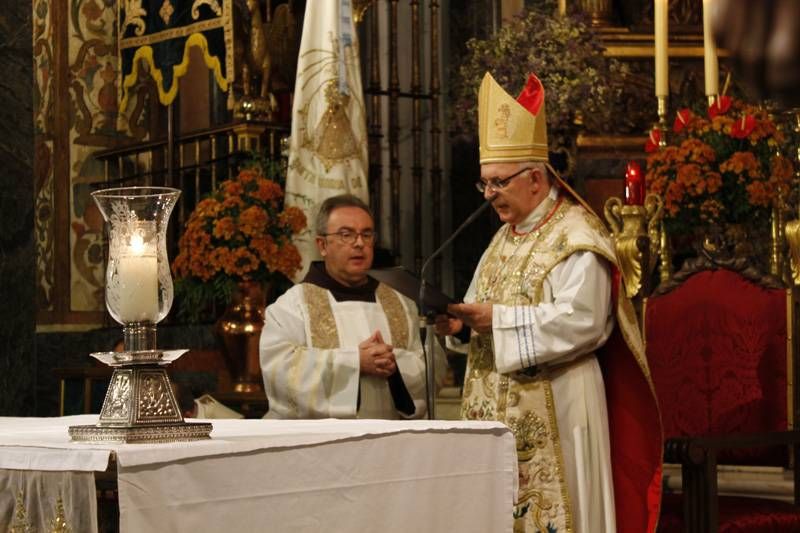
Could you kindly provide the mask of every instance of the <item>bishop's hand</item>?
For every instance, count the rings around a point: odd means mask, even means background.
[[[466,325],[481,334],[491,333],[492,329],[492,304],[488,303],[473,303],[469,304],[463,303],[461,304],[452,304],[448,305],[448,312],[460,320]]]
[[[462,320],[446,314],[436,315],[434,322],[434,330],[435,334],[441,336],[454,335],[460,332],[464,325]]]

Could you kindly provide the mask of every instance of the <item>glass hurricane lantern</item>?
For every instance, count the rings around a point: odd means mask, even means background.
[[[180,190],[163,187],[127,187],[96,191],[91,194],[105,219],[109,233],[109,254],[106,275],[106,305],[111,316],[123,326],[124,351],[120,352],[101,352],[90,354],[114,369],[97,425],[70,426],[69,433],[73,441],[104,442],[173,442],[208,438],[212,427],[209,423],[185,423],[165,367],[187,350],[160,351],[156,346],[156,326],[170,311],[174,293],[166,247],[166,231],[170,215],[180,195]]]

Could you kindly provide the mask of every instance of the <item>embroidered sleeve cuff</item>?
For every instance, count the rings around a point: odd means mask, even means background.
[[[498,371],[502,373],[507,373],[533,367],[537,364],[537,349],[539,345],[535,328],[535,317],[533,311],[533,306],[515,306],[493,305],[493,337],[495,360]]]

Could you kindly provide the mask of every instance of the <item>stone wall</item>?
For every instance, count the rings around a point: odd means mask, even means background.
[[[31,2],[13,0],[4,3],[0,15],[0,141],[0,416],[33,414],[35,410],[35,352],[34,347],[35,315],[35,270],[33,220],[33,119]]]

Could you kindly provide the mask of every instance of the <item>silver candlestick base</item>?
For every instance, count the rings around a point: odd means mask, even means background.
[[[73,441],[91,442],[158,443],[209,439],[212,428],[210,423],[185,423],[176,399],[165,367],[187,351],[183,350],[162,352],[158,350],[141,350],[136,351],[92,353],[92,356],[114,368],[97,425],[69,426],[69,435]]]

